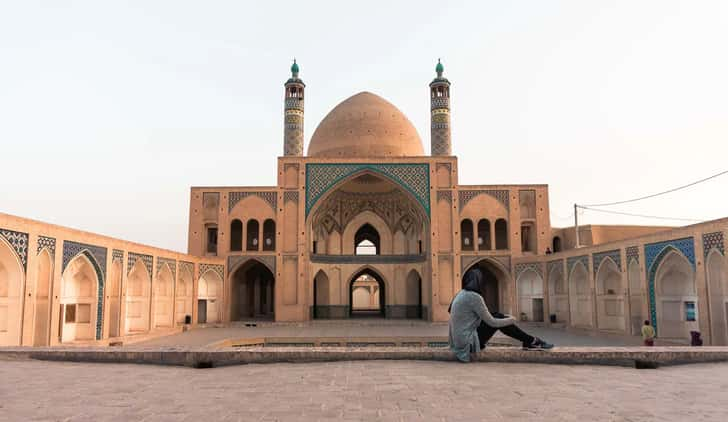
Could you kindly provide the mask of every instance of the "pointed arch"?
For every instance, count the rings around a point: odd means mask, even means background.
[[[384,277],[379,270],[369,265],[364,265],[354,272],[348,281],[349,293],[349,302],[350,316],[357,316],[357,312],[354,293],[355,289],[359,288],[356,283],[360,277],[367,275],[373,278],[377,284],[376,289],[369,288],[370,297],[369,301],[372,306],[372,310],[364,309],[360,310],[366,314],[378,313],[381,317],[386,317],[386,299],[390,291]]]
[[[177,282],[175,288],[175,321],[177,325],[185,324],[186,320],[186,317],[189,317],[189,322],[192,323],[193,308],[194,268],[191,263],[180,262]]]
[[[726,259],[720,251],[716,248],[712,248],[708,253],[706,261],[706,270],[710,304],[711,340],[711,345],[728,345],[728,279]]]
[[[59,300],[62,318],[59,322],[61,326],[60,335],[60,342],[71,342],[81,340],[87,340],[100,339],[102,322],[102,276],[99,266],[92,254],[88,250],[83,250],[69,260],[62,274],[61,281],[61,292]]]
[[[592,327],[592,299],[591,290],[589,284],[589,275],[586,265],[580,259],[572,266],[569,277],[569,298],[571,313],[571,326]]]
[[[557,323],[568,322],[569,318],[569,301],[567,284],[565,279],[562,262],[557,262],[556,265],[549,265],[550,268],[548,274],[549,300],[550,314],[555,315]]]
[[[127,276],[126,291],[125,334],[133,334],[146,332],[149,330],[150,322],[151,290],[151,279],[147,267],[142,259],[137,259]]]
[[[237,321],[256,319],[261,320],[273,320],[275,313],[275,273],[263,259],[249,258],[234,266],[229,272],[232,295],[230,302],[230,319]]]
[[[330,317],[328,308],[331,303],[331,293],[329,277],[323,269],[319,269],[313,279],[313,319],[324,319]]]
[[[406,309],[405,314],[406,318],[410,318],[419,319],[423,318],[423,309],[422,286],[422,278],[416,269],[411,269],[408,273],[406,279]]]
[[[624,289],[622,281],[622,274],[620,269],[616,262],[610,256],[606,256],[602,260],[596,272],[597,318],[597,325],[599,329],[624,331],[625,327],[624,306]]]
[[[153,294],[153,307],[154,311],[152,324],[154,328],[170,328],[173,324],[173,314],[174,288],[175,276],[167,262],[161,265],[156,277]]]
[[[544,318],[543,289],[543,280],[540,274],[532,269],[527,269],[519,274],[516,281],[516,287],[518,299],[518,311],[520,315],[530,321],[543,322]]]
[[[34,346],[48,346],[50,341],[50,318],[51,314],[50,307],[50,301],[53,271],[53,261],[48,247],[43,247],[37,256],[37,267],[34,288],[35,295],[33,319],[33,339],[32,341]]]
[[[199,276],[198,283],[198,322],[203,323],[216,323],[221,321],[221,306],[223,295],[223,280],[216,271],[209,269]]]
[[[651,316],[656,330],[661,337],[672,338],[689,338],[689,331],[697,329],[697,296],[692,262],[680,251],[672,246],[667,246],[659,254],[651,266],[650,275]]]
[[[22,302],[22,288],[25,278],[25,272],[21,261],[9,242],[7,242],[3,236],[0,236],[0,345],[20,345]]]

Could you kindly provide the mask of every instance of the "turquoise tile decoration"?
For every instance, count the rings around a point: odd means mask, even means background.
[[[656,333],[660,327],[657,326],[656,309],[655,278],[657,270],[661,262],[668,253],[672,251],[676,251],[686,257],[695,271],[695,260],[694,239],[692,237],[678,239],[648,244],[647,243],[644,247],[648,285],[650,316],[651,321]]]
[[[329,190],[340,182],[358,173],[369,171],[382,176],[402,187],[406,191],[413,195],[414,199],[422,206],[428,218],[430,217],[430,187],[429,164],[419,163],[397,163],[387,164],[365,163],[311,163],[306,165],[306,190],[305,211],[307,216],[317,201],[325,195]]]

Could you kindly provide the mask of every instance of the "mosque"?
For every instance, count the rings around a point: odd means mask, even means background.
[[[187,255],[0,213],[0,345],[44,346],[65,343],[105,344],[138,336],[155,336],[181,327],[256,320],[285,321],[361,318],[412,319],[440,322],[448,320],[447,308],[468,268],[480,267],[488,279],[485,295],[489,308],[513,315],[521,320],[604,333],[638,334],[643,320],[651,320],[660,338],[688,339],[691,331],[700,331],[707,344],[728,345],[728,278],[724,247],[728,218],[678,228],[635,226],[581,226],[560,228],[550,226],[548,185],[461,185],[458,180],[458,160],[452,153],[450,122],[451,85],[440,62],[429,86],[431,113],[430,155],[426,154],[421,138],[405,114],[383,98],[368,92],[357,93],[335,106],[318,125],[304,154],[304,105],[306,88],[295,61],[284,87],[284,136],[276,186],[191,187]]]

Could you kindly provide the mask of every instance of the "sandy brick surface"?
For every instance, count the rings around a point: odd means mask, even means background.
[[[390,361],[249,365],[206,369],[120,364],[95,364],[30,361],[2,361],[0,367],[0,421],[36,420],[93,421],[105,420],[186,421],[310,420],[455,421],[486,420],[501,421],[728,421],[728,364],[700,364],[648,370],[614,367],[519,364]]]

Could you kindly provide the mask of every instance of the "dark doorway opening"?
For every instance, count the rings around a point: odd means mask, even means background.
[[[502,312],[501,307],[500,298],[499,279],[498,275],[499,271],[494,265],[486,260],[483,260],[476,264],[470,268],[479,268],[483,274],[484,287],[481,293],[490,312]]]
[[[274,320],[275,303],[275,282],[273,273],[263,264],[255,260],[251,260],[237,269],[234,273],[232,281],[233,287],[233,293],[231,303],[231,319],[234,321],[249,320],[253,319],[262,320]]]
[[[350,313],[350,317],[354,318],[363,317],[385,317],[385,285],[381,277],[375,272],[368,269],[365,269],[355,274],[350,283],[349,293]]]

